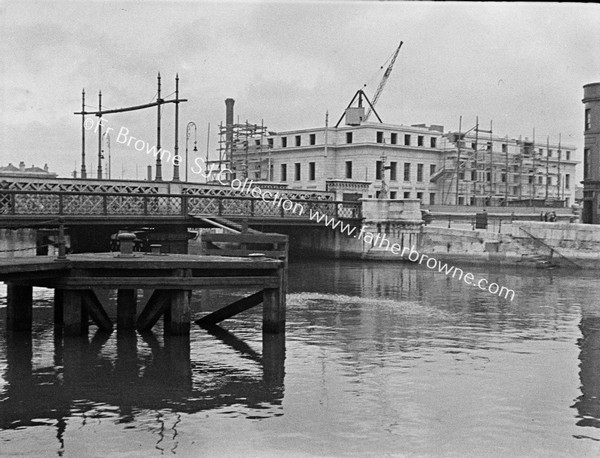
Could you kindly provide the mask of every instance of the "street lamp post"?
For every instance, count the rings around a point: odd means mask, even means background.
[[[189,165],[188,167],[189,160],[188,147],[188,143],[190,136],[190,128],[193,127],[194,129],[194,134],[195,138],[194,143],[194,150],[196,153],[197,149],[196,145],[197,143],[197,128],[196,124],[192,121],[189,121],[186,127],[186,155],[185,164],[186,168],[185,173],[185,181],[188,182],[188,175]]]

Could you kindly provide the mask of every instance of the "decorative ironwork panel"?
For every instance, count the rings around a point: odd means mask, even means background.
[[[191,215],[219,215],[219,199],[212,197],[197,197],[187,197],[187,213]]]
[[[242,216],[246,215],[251,216],[252,203],[251,200],[243,199],[223,199],[221,205],[221,215],[226,216]]]
[[[145,196],[131,195],[127,195],[125,196],[107,196],[107,214],[112,215],[145,215]]]
[[[337,203],[338,216],[336,217],[343,219],[357,219],[361,217],[360,215],[361,205],[360,203]]]
[[[33,194],[17,194],[14,196],[15,214],[20,215],[59,215],[59,195]]]
[[[274,205],[272,201],[268,201],[266,202],[261,199],[254,202],[254,216],[275,217],[281,216],[282,210],[278,205]]]
[[[62,214],[67,215],[104,215],[104,197],[100,195],[89,195],[83,194],[81,195],[63,195],[63,209]]]
[[[147,199],[147,204],[148,214],[160,216],[169,215],[182,215],[182,198],[178,196],[158,196],[154,197],[150,196]]]

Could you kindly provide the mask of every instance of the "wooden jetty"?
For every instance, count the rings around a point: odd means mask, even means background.
[[[189,334],[191,318],[190,298],[192,290],[241,287],[258,291],[196,321],[200,326],[210,326],[259,304],[263,303],[263,332],[283,333],[285,325],[285,295],[287,286],[286,261],[282,257],[287,251],[287,237],[277,234],[254,234],[244,233],[232,236],[216,236],[217,241],[237,242],[239,246],[222,250],[228,256],[218,256],[220,249],[213,245],[210,254],[192,255],[150,253],[132,253],[127,234],[122,234],[121,252],[61,255],[58,259],[43,257],[0,259],[0,281],[7,283],[7,329],[15,331],[27,331],[32,329],[32,288],[36,286],[55,289],[55,323],[62,326],[65,335],[87,335],[90,319],[102,330],[110,331],[114,327],[97,290],[106,289],[117,290],[117,312],[116,325],[118,329],[150,330],[163,316],[165,332],[176,336]],[[142,310],[137,314],[137,289],[152,290],[152,295]],[[251,252],[247,246],[253,243],[262,244],[267,250]],[[270,245],[279,248],[273,255],[276,259],[269,258]]]

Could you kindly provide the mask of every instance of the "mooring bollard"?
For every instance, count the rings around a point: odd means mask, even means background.
[[[153,254],[161,254],[161,250],[162,246],[161,244],[151,244],[150,246],[151,250],[150,253]]]
[[[133,252],[134,242],[136,235],[132,233],[123,232],[117,235],[117,239],[119,240],[120,248],[120,252],[116,257],[132,257],[134,256]]]

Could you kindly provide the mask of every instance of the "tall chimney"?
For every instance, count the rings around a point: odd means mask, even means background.
[[[233,134],[234,114],[234,106],[235,100],[231,98],[227,98],[225,101],[226,107],[226,134],[225,157],[226,162],[232,160]]]

